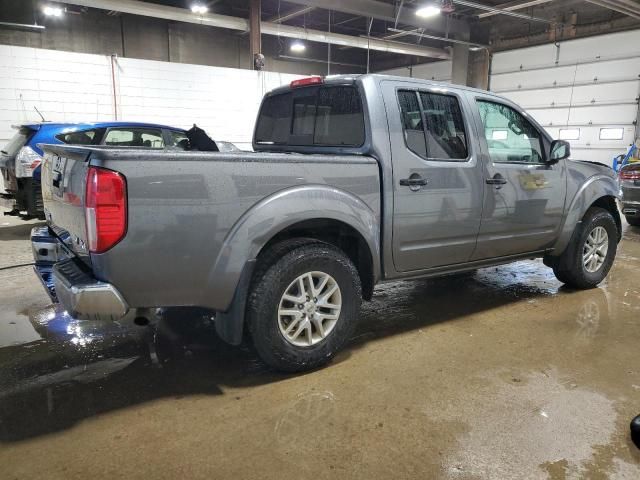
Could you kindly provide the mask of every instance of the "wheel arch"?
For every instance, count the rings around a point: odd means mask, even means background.
[[[345,253],[351,258],[362,277],[363,293],[370,298],[375,284],[380,276],[380,228],[379,215],[360,198],[347,191],[325,185],[304,185],[283,190],[263,199],[246,212],[229,231],[204,288],[201,305],[216,311],[216,329],[222,338],[232,344],[241,343],[246,301],[254,270],[259,256],[265,249],[281,240],[293,238],[297,235],[330,243],[344,249]],[[355,239],[354,245],[349,244],[349,239]]]
[[[570,241],[576,227],[582,220],[587,211],[592,207],[596,206],[605,209],[611,213],[615,220],[618,228],[619,240],[621,239],[622,231],[622,224],[616,201],[619,197],[619,189],[615,180],[611,177],[607,175],[597,175],[588,179],[581,187],[573,198],[569,206],[566,210],[564,223],[560,231],[558,239],[552,248],[551,256],[554,257],[561,255],[567,247]]]
[[[374,256],[368,243],[360,232],[352,226],[342,221],[332,218],[318,217],[312,219],[304,220],[289,226],[277,233],[262,247],[257,256],[259,262],[261,255],[274,245],[290,239],[303,238],[322,241],[335,246],[345,253],[354,264],[359,274],[362,285],[363,299],[368,300],[372,299],[373,289],[377,280],[376,274],[374,270]]]

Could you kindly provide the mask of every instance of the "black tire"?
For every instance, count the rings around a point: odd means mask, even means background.
[[[640,217],[636,216],[637,217],[625,216],[626,220],[629,224],[630,225],[636,227],[640,227]]]
[[[557,279],[571,287],[582,289],[594,288],[606,278],[613,264],[616,254],[619,235],[617,224],[611,213],[602,208],[592,207],[587,212],[581,222],[577,225],[567,248],[563,253],[554,263],[553,270]],[[588,237],[594,229],[599,226],[603,227],[606,231],[608,236],[608,247],[604,262],[596,272],[589,272],[584,265],[583,256],[584,247]]]
[[[272,248],[261,257],[252,282],[247,307],[247,322],[250,337],[257,353],[266,364],[278,370],[289,372],[296,372],[314,369],[328,363],[354,332],[362,301],[361,282],[356,268],[344,252],[332,245],[308,239],[297,239],[284,242]],[[278,321],[278,309],[282,296],[293,281],[305,272],[321,271],[331,276],[339,286],[342,302],[340,312],[334,327],[325,338],[310,346],[297,346],[287,340],[280,329]]]

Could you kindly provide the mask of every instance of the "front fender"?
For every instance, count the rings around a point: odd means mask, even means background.
[[[254,260],[267,242],[280,232],[290,226],[303,221],[318,219],[329,219],[342,222],[357,230],[367,243],[372,256],[374,278],[380,278],[380,224],[378,215],[358,197],[341,189],[325,185],[305,185],[285,189],[266,197],[243,214],[228,233],[218,256],[210,272],[201,305],[220,311],[226,311],[231,303],[242,272],[248,262]]]
[[[552,256],[558,256],[564,252],[570,241],[576,227],[581,221],[588,209],[600,198],[610,196],[615,198],[619,198],[619,185],[615,179],[607,175],[595,175],[587,180],[580,188],[572,200],[565,214],[565,220],[560,232],[559,237],[553,248]]]

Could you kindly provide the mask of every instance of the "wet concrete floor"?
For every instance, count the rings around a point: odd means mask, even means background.
[[[188,322],[162,322],[155,344],[147,327],[75,321],[51,305],[30,267],[3,268],[32,261],[27,238],[31,224],[0,217],[0,479],[141,478],[168,479],[183,478],[286,479],[295,478],[606,479],[640,479],[640,453],[629,440],[628,422],[640,412],[640,230],[627,227],[617,261],[605,285],[590,291],[566,290],[538,260],[482,270],[471,276],[381,285],[376,290],[374,301],[365,305],[358,331],[344,352],[329,367],[303,375],[283,375],[267,370],[248,348],[231,348],[217,340],[209,318],[195,317]]]

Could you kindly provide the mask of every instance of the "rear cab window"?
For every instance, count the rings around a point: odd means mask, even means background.
[[[365,126],[362,102],[358,89],[351,85],[325,85],[317,87],[306,87],[269,96],[264,101],[257,122],[254,141],[258,145],[273,145],[343,147],[361,147],[365,141]]]

